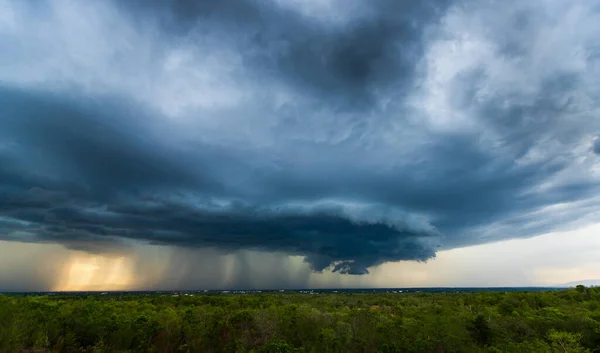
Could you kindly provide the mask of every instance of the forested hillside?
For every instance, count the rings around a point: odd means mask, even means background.
[[[0,295],[0,352],[312,352],[316,353],[337,352],[600,352],[600,288],[580,287],[566,290],[537,292],[419,293],[358,293],[314,294],[298,293],[220,294],[160,294],[144,295],[136,294],[76,296],[59,295],[39,296]]]

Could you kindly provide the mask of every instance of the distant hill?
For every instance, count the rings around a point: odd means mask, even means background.
[[[590,279],[592,280],[587,280],[577,281],[566,283],[558,286],[563,287],[574,287],[578,285],[583,285],[587,287],[594,286],[600,286],[600,279]]]

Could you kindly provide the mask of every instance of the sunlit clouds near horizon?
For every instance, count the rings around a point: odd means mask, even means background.
[[[545,285],[600,277],[598,262],[590,258],[600,251],[595,230],[600,217],[600,2],[585,0],[480,1],[470,0],[294,0],[152,1],[0,0],[0,290],[128,290],[153,289]]]
[[[129,254],[97,255],[61,248],[51,245],[0,242],[4,253],[26,254],[35,252],[37,261],[33,262],[24,257],[20,259],[3,257],[0,261],[0,291],[89,291],[243,289],[362,288],[472,287],[559,286],[579,281],[598,280],[600,269],[600,260],[597,256],[600,240],[597,236],[600,226],[594,226],[575,231],[548,234],[533,238],[507,241],[439,252],[437,258],[426,263],[408,262],[390,263],[371,269],[370,275],[352,276],[330,273],[314,274],[301,257],[290,257],[280,254],[248,253],[244,254],[219,255],[213,252],[179,250],[160,247],[144,246]],[[17,266],[20,270],[18,278],[11,278],[11,266]],[[566,247],[563,238],[571,239]],[[42,275],[46,281],[39,281]],[[12,287],[5,285],[12,282]]]

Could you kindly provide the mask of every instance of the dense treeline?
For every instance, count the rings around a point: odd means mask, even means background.
[[[317,353],[336,352],[600,352],[600,288],[579,287],[575,289],[541,292],[420,293],[336,294],[306,294],[298,293],[214,295],[155,295],[63,296],[0,296],[0,352],[313,352]]]

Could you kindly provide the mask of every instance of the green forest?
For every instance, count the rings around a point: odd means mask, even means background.
[[[352,293],[309,293],[287,292],[240,294],[176,294],[40,295],[0,295],[0,352],[295,352],[600,352],[600,288],[579,287],[570,289],[526,292]]]

